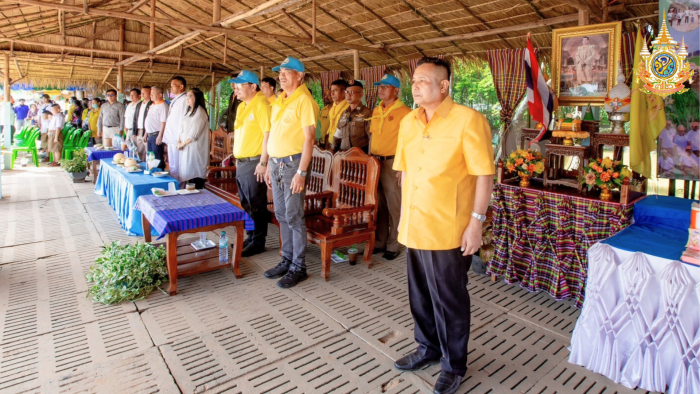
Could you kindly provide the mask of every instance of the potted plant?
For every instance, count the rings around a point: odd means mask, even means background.
[[[612,190],[621,187],[624,177],[631,178],[631,174],[626,165],[623,165],[621,161],[614,161],[609,158],[599,159],[590,162],[584,169],[585,175],[578,181],[587,187],[590,192],[596,186],[601,189],[600,199],[603,201],[612,201]]]
[[[166,249],[162,246],[157,247],[147,243],[126,244],[122,245],[119,241],[115,241],[105,247],[85,276],[89,284],[88,295],[96,302],[107,304],[115,304],[124,301],[133,301],[145,298],[151,292],[167,280],[168,276],[166,261]]]
[[[545,170],[542,156],[540,152],[535,151],[527,149],[529,150],[517,150],[511,153],[508,158],[506,164],[506,168],[508,172],[516,172],[520,178],[520,187],[530,187],[530,178],[536,174],[540,174]]]
[[[83,150],[79,150],[74,152],[72,159],[62,159],[60,164],[71,176],[73,178],[73,182],[76,183],[83,182],[88,173],[88,163],[86,154]]]

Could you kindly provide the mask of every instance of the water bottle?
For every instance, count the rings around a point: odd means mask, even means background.
[[[228,261],[228,239],[225,231],[222,231],[221,236],[220,234],[219,249],[219,261],[222,263],[227,263]]]

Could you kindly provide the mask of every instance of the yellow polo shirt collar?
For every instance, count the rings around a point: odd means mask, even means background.
[[[371,121],[370,132],[372,134],[371,147],[371,154],[378,156],[391,156],[395,155],[399,131],[400,123],[405,116],[412,111],[398,99],[387,108],[381,104],[375,107]]]
[[[261,155],[264,136],[270,129],[270,106],[265,95],[258,91],[250,103],[242,102],[237,106],[234,136],[234,144],[233,151],[234,157],[241,158],[255,157]]]
[[[334,103],[329,112],[329,126],[327,131],[327,135],[331,135],[332,136],[337,128],[338,122],[340,118],[343,113],[349,106],[348,100],[344,100],[339,103]]]

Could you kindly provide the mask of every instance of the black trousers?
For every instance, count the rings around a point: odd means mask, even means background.
[[[267,209],[267,185],[263,182],[258,182],[255,175],[255,169],[259,161],[250,161],[246,162],[237,162],[236,175],[236,180],[238,188],[241,205],[254,222],[255,228],[253,232],[248,232],[248,238],[253,245],[260,247],[264,247],[268,230],[268,224],[270,212]]]
[[[472,256],[463,257],[460,249],[434,251],[413,249],[408,248],[407,255],[408,285],[410,306],[415,325],[414,332],[416,341],[419,345],[418,352],[431,358],[441,357],[441,365],[443,370],[463,377],[467,370],[468,345],[470,326],[470,300],[467,288],[469,270]]]
[[[165,144],[157,145],[157,139],[158,133],[154,133],[148,136],[147,141],[147,147],[148,151],[152,151],[154,153],[155,159],[160,160],[158,166],[161,170],[165,169],[166,165],[164,155],[164,150]]]

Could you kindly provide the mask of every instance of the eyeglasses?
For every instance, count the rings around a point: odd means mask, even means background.
[[[116,95],[112,94],[108,94],[105,96],[109,97],[113,97]]]

